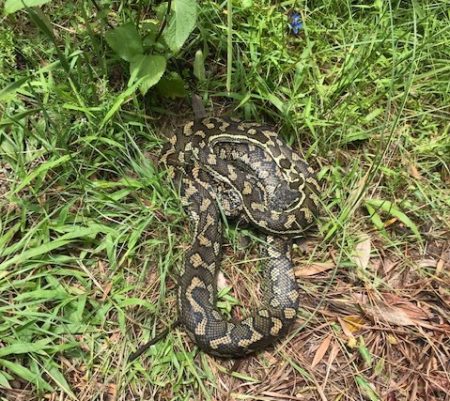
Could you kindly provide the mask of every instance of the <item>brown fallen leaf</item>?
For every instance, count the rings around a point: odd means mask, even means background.
[[[436,269],[436,273],[434,273],[438,276],[442,274],[444,270],[444,266],[445,262],[444,258],[440,258],[438,262],[437,261]]]
[[[359,331],[364,324],[365,323],[363,319],[359,316],[357,315],[350,315],[352,316],[347,316],[343,318],[338,318],[338,320],[340,324],[345,335],[350,338],[353,337],[353,333]]]
[[[312,362],[311,367],[313,368],[322,360],[330,345],[331,341],[331,334],[324,339],[316,351],[315,355]]]
[[[419,261],[418,266],[421,268],[432,267],[432,268],[436,267],[437,263],[435,259],[429,258],[425,259],[423,259]]]
[[[327,366],[325,379],[323,381],[322,385],[322,389],[324,389],[328,380],[331,370],[333,363],[335,360],[340,350],[340,349],[339,345],[335,342],[334,341],[331,347],[331,348],[326,366]]]
[[[109,295],[113,286],[113,284],[112,282],[108,282],[103,288],[103,293],[101,299],[103,301],[105,301]]]
[[[418,322],[410,318],[404,310],[398,307],[395,307],[383,305],[378,305],[370,311],[378,321],[379,320],[392,324],[399,326],[416,326]]]
[[[107,269],[106,263],[103,260],[99,259],[97,265],[98,270],[103,274],[105,274]]]
[[[219,291],[223,289],[228,286],[228,282],[224,275],[220,270],[217,277],[217,288]]]
[[[390,293],[385,293],[383,296],[385,304],[398,307],[405,311],[405,312],[411,319],[420,320],[429,320],[432,316],[429,311],[416,305],[416,304],[394,294]]]
[[[356,246],[352,258],[353,261],[360,269],[365,270],[367,267],[370,259],[371,247],[371,238],[366,234],[361,235],[361,240]]]
[[[120,331],[114,331],[109,337],[111,344],[115,344],[119,343],[119,341],[122,337],[122,335]]]
[[[328,371],[336,358],[338,354],[340,349],[338,344],[335,341],[332,345],[328,360],[327,367],[328,365]]]
[[[326,262],[318,262],[305,266],[301,266],[296,268],[295,271],[295,276],[298,277],[306,277],[322,273],[329,270],[333,269],[335,266],[334,262],[330,261]]]
[[[421,180],[422,178],[422,177],[416,166],[414,164],[410,163],[408,166],[408,172],[410,176],[418,180]]]
[[[371,316],[374,321],[380,321],[399,326],[417,326],[430,327],[430,323],[428,322],[432,316],[432,314],[408,300],[391,293],[384,293],[382,299],[374,303],[369,303],[367,297],[359,297],[358,302],[368,316]]]

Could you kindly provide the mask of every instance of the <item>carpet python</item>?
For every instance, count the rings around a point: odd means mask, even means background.
[[[312,170],[301,157],[281,141],[273,128],[256,123],[249,123],[231,118],[204,118],[198,121],[191,121],[169,139],[162,152],[161,162],[167,167],[174,182],[179,186],[182,203],[194,225],[194,240],[185,255],[185,261],[180,273],[178,293],[179,320],[193,341],[203,350],[214,355],[224,357],[239,357],[264,348],[285,334],[295,319],[299,304],[297,286],[290,254],[292,237],[297,236],[311,226],[318,207],[318,197],[319,187]],[[266,236],[262,247],[264,296],[261,308],[239,322],[227,321],[216,308],[217,294],[217,276],[221,260],[222,226],[221,215],[252,227]]]

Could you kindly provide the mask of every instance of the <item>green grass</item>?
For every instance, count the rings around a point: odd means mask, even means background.
[[[20,12],[0,19],[0,400],[24,399],[111,400],[200,400],[351,399],[425,399],[425,392],[439,400],[446,396],[450,380],[449,306],[450,162],[450,2],[441,0],[423,2],[385,1],[358,2],[327,0],[320,2],[255,0],[244,2],[217,2],[201,1],[197,27],[181,51],[170,60],[169,69],[183,76],[188,92],[201,94],[210,114],[230,113],[244,118],[275,123],[285,141],[301,151],[318,172],[323,186],[323,206],[317,232],[295,249],[303,306],[295,329],[277,346],[247,359],[232,373],[232,363],[199,353],[181,329],[176,329],[131,365],[126,360],[134,350],[176,319],[176,274],[190,240],[189,226],[176,196],[157,164],[165,134],[192,117],[188,99],[168,100],[150,89],[145,97],[127,90],[128,70],[107,45],[103,35],[110,29],[90,2],[52,2],[33,13]],[[239,299],[245,306],[258,304],[255,241],[243,242],[243,234],[229,227],[223,269],[233,290],[222,298],[225,308]],[[145,2],[106,1],[100,3],[112,25],[151,18],[152,8]],[[294,8],[302,13],[304,27],[297,37],[287,33],[287,14]],[[196,51],[204,51],[206,79],[199,81],[192,75]],[[301,277],[302,266],[329,267]],[[371,256],[367,263],[355,261],[355,249]]]

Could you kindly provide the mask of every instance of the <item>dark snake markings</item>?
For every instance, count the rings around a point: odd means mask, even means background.
[[[167,166],[172,166],[172,178],[180,186],[182,203],[195,225],[194,241],[186,253],[184,265],[180,274],[178,297],[180,320],[190,336],[199,347],[208,353],[224,357],[242,356],[264,348],[286,333],[296,316],[298,308],[298,291],[291,259],[291,238],[300,234],[312,225],[318,206],[317,196],[319,188],[312,169],[291,149],[280,141],[271,127],[225,118],[206,118],[198,122],[190,122],[170,139],[164,149],[161,161]],[[221,259],[222,228],[221,213],[249,225],[265,235],[266,245],[261,247],[263,262],[265,292],[262,307],[240,322],[226,321],[216,308],[217,288],[217,276]]]

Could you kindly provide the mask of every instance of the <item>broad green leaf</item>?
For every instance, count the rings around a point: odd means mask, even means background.
[[[368,367],[372,366],[373,359],[371,354],[369,350],[365,344],[364,338],[362,337],[360,337],[358,349],[361,356],[364,361],[366,367]]]
[[[18,232],[21,227],[22,223],[19,221],[7,231],[2,235],[0,237],[0,249],[4,249],[9,243],[17,232]],[[0,254],[1,256],[1,251]]]
[[[267,94],[267,97],[270,102],[282,113],[285,114],[287,110],[287,103],[278,97],[273,94]]]
[[[246,382],[251,383],[259,383],[260,381],[260,379],[253,377],[243,373],[241,373],[237,371],[233,371],[231,374],[232,377],[235,377]]]
[[[41,353],[53,339],[48,339],[39,340],[33,343],[19,342],[0,348],[0,357],[3,357],[7,355],[14,354],[22,354],[32,352]]]
[[[74,393],[72,391],[67,381],[64,376],[57,367],[56,364],[52,363],[52,367],[48,369],[48,374],[59,387],[74,400],[78,399]]]
[[[7,15],[15,12],[27,7],[31,7],[38,6],[45,4],[51,1],[52,0],[6,0],[4,7],[5,14]]]
[[[50,393],[53,389],[41,376],[33,372],[27,368],[17,363],[11,362],[4,359],[0,359],[0,364],[16,375],[25,380],[37,386],[41,390],[50,391]]]
[[[365,116],[363,120],[365,123],[369,123],[370,122],[380,115],[380,114],[384,112],[384,109],[380,108],[377,108],[375,109],[367,115]]]
[[[5,373],[0,372],[0,388],[2,387],[4,388],[11,389],[11,387],[7,378],[4,374]]]
[[[45,174],[49,170],[58,166],[65,163],[70,160],[70,155],[64,155],[58,159],[46,162],[41,165],[23,180],[19,186],[15,189],[15,193],[17,193],[27,186],[28,184],[41,174]]]
[[[138,56],[143,54],[143,48],[141,39],[134,24],[132,23],[127,23],[116,28],[106,33],[105,37],[107,42],[117,55],[123,59],[130,62]]]
[[[0,101],[7,99],[10,96],[14,95],[16,91],[20,89],[23,84],[26,83],[29,78],[30,77],[23,77],[25,78],[18,79],[18,80],[11,83],[2,89],[0,91]]]
[[[159,94],[162,96],[173,98],[180,97],[184,97],[188,94],[185,89],[185,84],[182,78],[176,73],[173,73],[168,76],[164,76],[158,83],[156,88]]]
[[[346,133],[343,139],[342,143],[344,144],[351,143],[357,141],[361,141],[366,140],[370,138],[370,134],[366,131],[354,131],[350,130],[350,131]]]
[[[403,212],[395,205],[392,202],[378,199],[369,199],[365,200],[365,204],[371,207],[376,210],[382,210],[390,215],[395,217],[399,220],[406,226],[411,229],[411,230],[420,240],[421,236],[417,227],[413,221]]]
[[[71,295],[62,289],[48,290],[40,289],[36,289],[38,290],[23,292],[16,296],[15,301],[18,302],[28,301],[52,299],[54,301],[67,300]],[[1,357],[1,351],[0,354]]]
[[[141,30],[142,34],[142,40],[143,46],[144,48],[148,48],[154,44],[157,37],[160,29],[160,25],[158,21],[156,20],[146,20],[142,22]]]
[[[120,108],[123,103],[132,95],[141,83],[141,80],[139,80],[130,86],[116,98],[115,102],[105,115],[100,125],[100,128],[103,128]]]
[[[155,305],[148,301],[143,299],[132,297],[134,298],[125,298],[121,296],[115,296],[114,299],[121,307],[136,306],[140,306],[145,308],[149,310],[150,311],[155,311]]]
[[[384,230],[384,224],[381,218],[374,208],[368,204],[366,203],[365,205],[367,209],[369,214],[370,214],[370,218],[375,227],[380,230]]]
[[[13,265],[23,263],[23,262],[41,255],[47,254],[49,252],[64,246],[76,239],[81,238],[92,237],[96,235],[100,232],[104,232],[104,228],[99,225],[94,225],[90,227],[86,227],[72,226],[74,227],[73,231],[63,235],[55,240],[42,244],[34,248],[31,248],[0,263],[0,271],[4,270]]]
[[[168,25],[164,33],[164,38],[167,44],[172,51],[177,52],[182,46],[195,27],[197,18],[197,0],[173,0],[172,7],[173,12],[170,17]]]
[[[140,55],[135,58],[130,64],[130,73],[131,77],[130,79],[132,82],[136,79],[142,80],[138,87],[143,95],[147,92],[149,88],[155,85],[159,82],[165,71],[166,67],[166,60],[163,56],[157,55]]]

